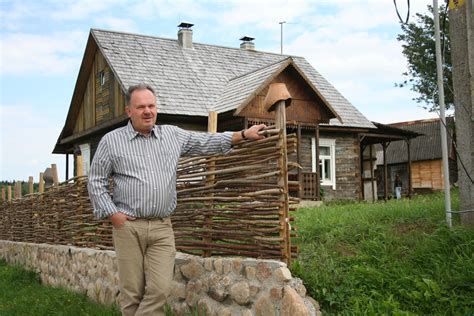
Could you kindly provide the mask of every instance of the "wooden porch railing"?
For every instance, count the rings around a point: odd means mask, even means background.
[[[316,192],[317,185],[316,181],[320,181],[317,173],[311,172],[303,172],[302,175],[303,178],[302,199],[315,200],[317,199],[317,190]]]

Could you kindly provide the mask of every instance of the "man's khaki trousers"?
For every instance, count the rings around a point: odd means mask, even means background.
[[[164,315],[164,305],[170,290],[173,273],[175,254],[175,241],[170,218],[162,219],[138,219],[131,221],[126,221],[120,228],[113,228],[113,240],[117,258],[120,290],[119,302],[123,316],[160,315]]]

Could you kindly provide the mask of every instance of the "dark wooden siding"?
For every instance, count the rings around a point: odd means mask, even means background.
[[[81,108],[75,124],[74,134],[86,131],[89,129],[111,120],[125,113],[125,97],[120,86],[113,73],[100,51],[97,51],[95,55],[94,64],[93,64],[81,105]],[[105,81],[101,85],[100,78],[102,72],[104,76]]]

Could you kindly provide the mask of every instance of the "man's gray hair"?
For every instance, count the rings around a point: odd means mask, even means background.
[[[147,90],[151,91],[156,97],[156,94],[154,90],[149,84],[141,83],[139,84],[130,86],[127,91],[125,95],[126,103],[126,105],[130,105],[130,103],[131,97],[133,92],[137,90]]]

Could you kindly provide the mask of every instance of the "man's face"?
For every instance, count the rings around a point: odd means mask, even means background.
[[[157,115],[156,98],[152,92],[146,89],[141,90],[136,90],[131,94],[130,104],[126,107],[126,111],[130,119],[135,130],[143,134],[148,134],[155,125]]]

